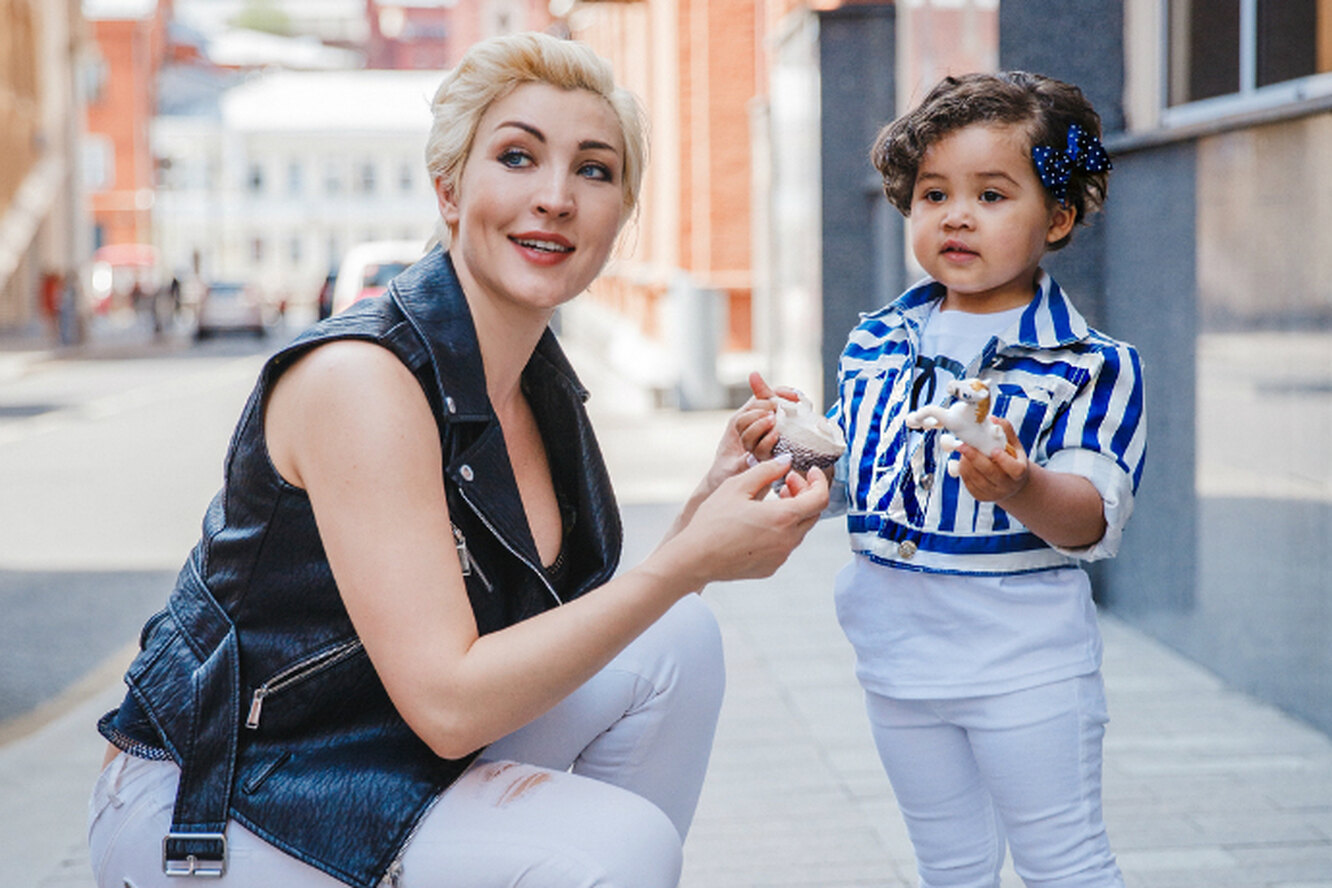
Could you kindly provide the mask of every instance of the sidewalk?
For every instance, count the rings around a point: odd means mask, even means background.
[[[914,886],[911,850],[868,735],[850,652],[832,615],[831,578],[848,557],[840,523],[823,522],[775,578],[711,588],[706,594],[722,625],[728,656],[728,689],[711,768],[686,854],[684,888]],[[1105,617],[1106,679],[1112,720],[1106,744],[1105,805],[1111,837],[1130,888],[1332,888],[1332,739],[1230,688],[1211,675],[1112,617]],[[47,710],[59,715],[35,732],[0,746],[0,860],[7,884],[25,888],[89,888],[91,881],[82,838],[85,802],[103,747],[90,725],[118,699],[117,663],[109,665]],[[574,359],[595,395],[589,404],[625,505],[626,563],[635,563],[672,517],[662,502],[677,502],[705,467],[726,414],[655,413],[576,353]],[[1021,885],[1009,871],[1004,887]]]

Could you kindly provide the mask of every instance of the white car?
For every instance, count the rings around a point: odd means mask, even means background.
[[[213,282],[206,287],[196,307],[196,319],[195,338],[202,339],[221,333],[232,332],[244,332],[260,337],[265,335],[268,324],[267,309],[254,287],[241,282]]]
[[[417,241],[375,241],[358,244],[348,250],[338,269],[332,297],[332,313],[336,314],[359,300],[375,296],[383,292],[390,280],[424,255],[424,245]]]

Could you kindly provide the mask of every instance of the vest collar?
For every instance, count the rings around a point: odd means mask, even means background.
[[[548,585],[525,515],[498,419],[490,404],[474,322],[449,254],[438,246],[390,283],[389,294],[430,353],[429,371],[434,376],[443,422],[476,424],[460,438],[458,447],[444,454],[445,472],[468,504],[500,540]],[[621,534],[613,492],[582,404],[588,396],[550,329],[546,329],[523,373],[523,383],[544,436],[572,447],[585,458],[564,473],[551,459],[555,484],[568,484],[563,493],[580,508],[579,529],[593,538],[590,547],[595,554],[583,575],[574,578],[577,592],[608,580],[618,562]]]
[[[493,416],[485,385],[485,376],[474,322],[450,255],[437,245],[427,255],[393,280],[390,294],[422,342],[428,345],[435,379],[445,405],[452,404],[449,422],[471,421],[488,422]],[[535,350],[544,359],[543,370],[551,370],[583,402],[588,396],[551,331],[546,329]]]

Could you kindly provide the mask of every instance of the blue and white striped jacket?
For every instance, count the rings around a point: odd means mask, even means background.
[[[839,471],[846,486],[847,518],[853,551],[893,567],[958,574],[1009,574],[1049,569],[1115,555],[1143,469],[1146,427],[1140,357],[1134,348],[1091,329],[1047,273],[1041,272],[1036,296],[1013,327],[990,341],[963,375],[987,380],[994,395],[992,414],[1010,420],[1030,459],[1046,468],[1085,476],[1096,486],[1105,504],[1106,532],[1099,542],[1083,550],[1058,549],[1046,543],[995,504],[975,501],[960,480],[947,474],[935,430],[922,435],[905,427],[922,329],[944,287],[927,278],[885,308],[862,316],[839,361],[839,399],[828,415],[841,426],[849,445]]]

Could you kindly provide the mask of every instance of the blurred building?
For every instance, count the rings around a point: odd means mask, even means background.
[[[653,141],[640,214],[627,225],[619,258],[596,284],[592,295],[609,311],[616,328],[605,337],[623,371],[665,392],[677,394],[684,406],[718,406],[726,399],[721,384],[732,380],[725,366],[716,369],[717,356],[745,355],[754,349],[754,164],[751,129],[754,101],[766,88],[763,45],[766,29],[759,3],[749,0],[679,2],[582,3],[572,9],[569,21],[573,33],[613,61],[620,81],[643,100]]]
[[[472,43],[491,36],[525,30],[554,32],[563,36],[566,32],[561,21],[551,14],[549,0],[473,0],[469,2],[454,0],[365,0],[367,22],[369,33],[366,46],[369,67],[403,69],[445,69],[453,66]]]
[[[155,122],[153,146],[164,172],[155,212],[162,260],[167,267],[211,279],[243,280],[259,286],[270,300],[291,303],[312,303],[323,280],[350,245],[369,240],[415,240],[424,245],[433,232],[437,214],[433,192],[425,174],[424,146],[430,123],[430,100],[443,75],[436,71],[357,71],[321,72],[275,71],[221,89],[214,102],[192,105],[178,114],[161,114]]]
[[[85,216],[79,183],[78,145],[82,127],[80,74],[87,73],[86,32],[77,0],[0,0],[0,305],[0,330],[27,330],[48,323],[66,339],[77,338],[76,280],[87,249]],[[57,326],[63,305],[64,327]]]
[[[889,255],[875,245],[901,238],[901,222],[886,203],[866,159],[877,128],[894,116],[899,82],[908,89],[939,71],[993,67],[996,52],[997,0],[933,3],[918,0],[898,8],[912,38],[899,41],[893,4],[844,0],[700,0],[605,2],[588,0],[572,5],[569,20],[573,33],[612,60],[620,80],[644,100],[651,126],[653,156],[639,219],[630,225],[617,261],[593,288],[593,297],[609,310],[606,346],[621,369],[687,406],[717,406],[744,397],[747,372],[756,368],[819,397],[830,390],[831,365],[859,311],[876,307],[897,293],[906,274],[901,254]],[[899,46],[910,50],[899,65]]]
[[[93,249],[108,245],[151,244],[153,240],[152,210],[154,197],[155,168],[148,134],[156,103],[156,77],[166,55],[166,25],[171,15],[171,0],[83,0],[83,12],[89,23],[97,51],[97,76],[87,100],[87,122],[83,156],[85,183],[93,215]]]

